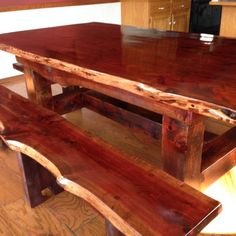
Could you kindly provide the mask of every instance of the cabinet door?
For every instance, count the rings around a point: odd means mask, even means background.
[[[122,25],[130,25],[144,28],[148,28],[149,26],[149,4],[148,0],[121,0],[121,11],[122,21]]]
[[[189,30],[189,11],[184,11],[180,12],[177,12],[173,13],[172,18],[172,29],[173,31],[184,32],[188,32]]]
[[[168,14],[168,16],[165,16],[161,15],[163,16],[150,17],[150,21],[149,28],[152,28],[160,30],[171,30],[171,18]]]
[[[172,30],[175,31],[184,32],[188,32],[189,30],[190,12],[191,5],[191,1],[189,0],[175,0],[173,1],[172,10]]]
[[[165,1],[161,0],[151,1],[153,0],[149,1],[149,27],[161,30],[170,30],[171,28],[171,12],[172,4],[170,0]]]
[[[186,11],[184,10],[189,10],[191,7],[191,0],[173,0],[172,3],[172,9],[174,12],[178,11],[176,12]]]

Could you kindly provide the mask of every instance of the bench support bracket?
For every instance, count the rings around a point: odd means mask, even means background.
[[[22,174],[24,188],[26,199],[28,203],[31,207],[35,207],[43,202],[49,198],[49,196],[47,195],[43,195],[42,192],[47,188],[49,188],[55,195],[63,190],[60,186],[56,184],[56,178],[47,170],[35,161],[26,155],[24,154],[18,153],[18,159]]]

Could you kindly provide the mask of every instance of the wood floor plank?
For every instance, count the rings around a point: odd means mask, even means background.
[[[12,228],[8,222],[12,221],[10,220],[12,219],[8,218],[7,214],[5,212],[2,208],[1,206],[0,208],[0,235],[3,236],[17,236],[16,231],[14,233],[14,229],[12,229]]]
[[[2,209],[4,210],[5,214],[9,220],[8,223],[9,226],[16,235],[33,236],[46,235],[69,236],[73,236],[75,235],[72,230],[71,230],[63,223],[58,220],[43,204],[36,208],[32,209],[28,206],[24,200],[21,199],[13,203],[3,206]]]
[[[63,192],[45,202],[44,205],[46,207],[50,210],[52,214],[74,231],[78,228],[82,226],[86,225],[92,220],[99,217],[103,218],[94,210],[94,209],[83,200],[67,192]]]
[[[205,236],[210,233],[210,235],[214,233],[216,235],[223,235],[227,236],[236,235],[236,231],[235,216],[234,216],[236,209],[236,185],[235,181],[236,177],[236,167],[232,169],[214,183],[207,189],[203,192],[207,195],[213,197],[218,200],[222,202],[223,207],[223,211],[202,231],[203,235]]]
[[[0,206],[4,205],[17,200],[20,198],[23,198],[23,187],[20,176],[19,177],[18,167],[16,162],[16,158],[12,156],[8,156],[8,150],[4,153],[2,149],[0,149],[0,171],[1,175],[0,182],[0,190],[1,188],[0,195]]]
[[[75,231],[76,235],[81,236],[106,236],[105,228],[105,224],[104,219],[100,216],[99,216],[95,218],[86,223],[87,224],[82,225]]]
[[[17,154],[6,147],[2,147],[1,149],[0,147],[0,165],[5,168],[6,168],[10,171],[11,171],[15,174],[20,177],[20,170],[17,158]]]
[[[112,120],[85,108],[80,111],[76,111],[65,115],[65,118],[74,124],[85,130],[95,136],[97,136],[109,143],[115,147],[129,154],[135,160],[133,161],[142,162],[159,167],[160,167],[161,163],[161,155],[160,157],[161,149],[161,141],[156,139],[151,138],[149,135],[145,135],[142,131],[130,129]],[[148,143],[149,148],[145,148],[147,143]]]

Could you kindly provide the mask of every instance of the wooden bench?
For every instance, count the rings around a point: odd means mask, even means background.
[[[120,152],[110,145],[84,132],[54,112],[33,103],[0,85],[0,134],[2,139],[11,149],[21,153],[26,194],[31,204],[46,184],[42,185],[44,175],[39,174],[38,163],[53,174],[56,178],[57,182],[63,189],[84,199],[102,214],[109,223],[108,234],[113,235],[190,235],[195,235],[213,219],[221,211],[221,204],[198,191],[179,181],[160,170],[135,162],[126,154]],[[40,203],[42,198],[33,203]]]

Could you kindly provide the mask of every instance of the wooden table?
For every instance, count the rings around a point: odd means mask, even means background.
[[[161,32],[153,30],[142,30],[137,28],[98,23],[90,23],[20,32],[0,35],[0,49],[16,55],[19,62],[23,64],[29,98],[62,114],[76,108],[86,106],[114,118],[142,127],[147,127],[143,124],[147,119],[156,120],[156,114],[162,114],[162,160],[164,170],[176,177],[198,188],[211,183],[235,165],[236,148],[236,40],[193,34],[170,32]],[[205,130],[204,121],[209,118],[234,125],[231,129],[224,134],[204,143],[204,134]],[[50,85],[53,81],[66,87],[63,94],[53,98]],[[141,124],[137,124],[135,114],[144,115]],[[152,122],[150,126],[146,129],[153,133]],[[124,112],[124,108],[130,108],[129,111]],[[78,86],[75,90],[70,86]],[[122,109],[115,108],[122,105]]]
[[[9,1],[1,1],[0,4],[0,12],[12,11],[21,10],[33,9],[40,8],[56,7],[71,6],[75,6],[87,4],[92,4],[107,3],[116,2],[119,0],[29,0],[11,0]]]
[[[234,0],[212,0],[210,3],[210,5],[215,6],[222,6],[221,24],[220,31],[220,36],[231,37],[232,37],[236,38],[236,1]]]

